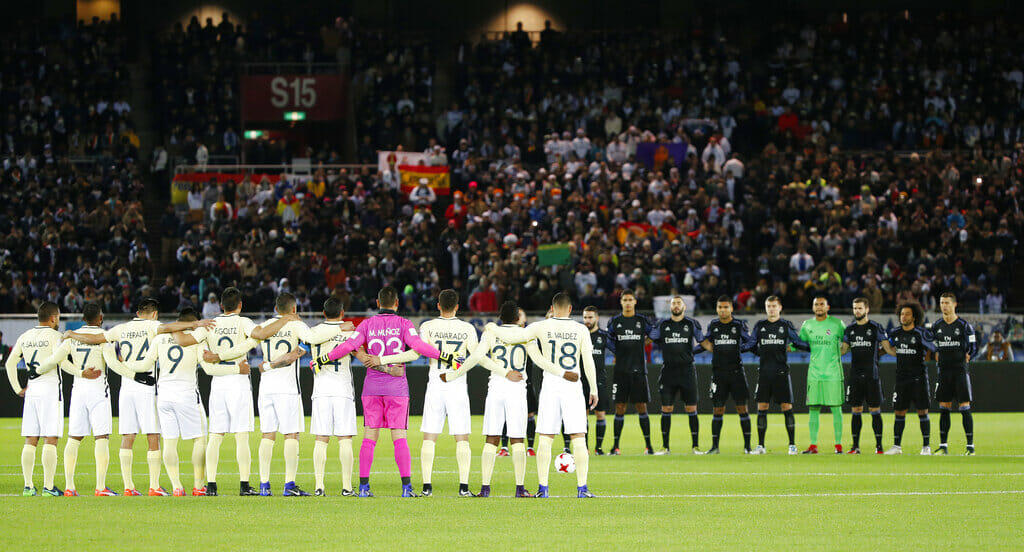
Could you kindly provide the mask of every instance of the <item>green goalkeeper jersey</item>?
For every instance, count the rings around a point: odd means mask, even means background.
[[[808,370],[808,380],[843,380],[843,370],[841,360],[841,346],[846,326],[837,318],[828,315],[822,322],[812,318],[804,322],[799,333],[799,337],[810,345],[810,362]]]

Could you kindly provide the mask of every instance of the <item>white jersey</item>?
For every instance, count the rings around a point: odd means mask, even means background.
[[[274,335],[260,342],[261,349],[264,361],[271,362],[293,351],[298,345],[300,340],[306,341],[310,340],[310,329],[301,321],[289,321]],[[299,359],[284,367],[271,369],[261,374],[259,390],[259,395],[278,394],[300,394],[299,365]],[[262,323],[259,327],[265,327],[277,321],[280,317],[274,317]]]
[[[157,330],[160,325],[159,320],[150,320],[139,318],[135,318],[128,322],[117,325],[103,333],[106,340],[116,345],[125,364],[130,365],[142,362],[145,358],[152,344],[152,340],[157,336]],[[128,378],[122,378],[121,392],[135,392],[153,395],[155,391],[155,387],[145,385]]]
[[[543,386],[551,386],[555,389],[571,391],[582,395],[582,379],[584,375],[593,380],[595,376],[592,352],[592,345],[589,331],[583,324],[568,318],[549,318],[529,325],[525,329],[528,337],[539,341],[542,356],[561,370],[575,372],[580,375],[580,380],[571,382],[546,370],[542,378]],[[591,381],[591,389],[596,389],[596,381]]]
[[[420,333],[422,340],[436,347],[441,353],[450,353],[458,357],[466,358],[478,346],[478,337],[475,327],[471,324],[457,318],[449,318],[439,317],[422,323],[420,327]],[[440,381],[441,372],[451,372],[447,365],[442,366],[439,360],[432,358],[429,362],[428,385],[458,385],[466,388],[467,383],[463,377],[448,383]]]
[[[314,378],[312,398],[329,397],[339,397],[354,399],[354,388],[351,367],[351,355],[347,355],[325,365]],[[340,330],[341,321],[325,321],[310,329],[309,339],[304,341],[311,346],[311,353],[314,359],[328,353],[335,347],[347,340],[354,333]]]
[[[197,388],[197,372],[203,348],[203,343],[207,342],[209,335],[208,329],[198,328],[184,333],[191,336],[198,342],[194,345],[183,347],[178,345],[172,334],[161,334],[153,340],[151,349],[147,356],[147,362],[156,361],[158,365],[158,375],[157,384],[158,394],[180,396],[194,392]]]
[[[47,326],[37,326],[22,334],[17,340],[6,361],[9,378],[13,373],[12,386],[18,385],[13,391],[20,391],[20,385],[17,380],[17,363],[23,359],[26,368],[34,367],[38,370],[40,365],[47,359],[51,358],[60,345],[62,335],[57,331]],[[60,369],[50,369],[36,378],[27,382],[26,397],[35,396],[55,396],[59,399],[63,399],[62,374]]]
[[[528,375],[526,370],[528,358],[527,348],[525,344],[504,341],[491,331],[485,331],[481,339],[479,347],[484,347],[491,360],[505,373],[510,369],[521,373],[523,379],[518,382],[513,382],[499,372],[491,372],[488,384],[489,391],[511,389],[526,388]],[[509,328],[518,328],[514,325],[503,325]]]
[[[220,353],[243,343],[251,334],[256,325],[251,319],[234,314],[223,314],[215,318],[215,327],[211,329],[206,340],[209,349],[214,353]],[[212,379],[211,390],[233,389],[240,385],[249,385],[249,376],[245,374],[234,374],[217,376]],[[244,355],[231,361],[221,361],[220,365],[237,367],[245,359]]]
[[[87,379],[83,377],[74,377],[73,392],[90,392],[108,396],[109,388],[106,365],[103,354],[104,347],[112,347],[108,344],[94,345],[87,345],[72,339],[66,339],[55,352],[56,360],[69,371],[76,371],[80,372],[86,368],[94,368],[102,372],[100,377],[93,379]],[[85,326],[78,329],[78,333],[89,334],[103,334],[104,330],[97,326]]]

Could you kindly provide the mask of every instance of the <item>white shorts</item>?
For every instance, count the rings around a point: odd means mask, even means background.
[[[106,393],[81,390],[73,390],[70,405],[68,435],[75,437],[111,435],[112,431],[112,411],[110,398]]]
[[[527,391],[525,386],[521,386],[517,389],[489,389],[485,402],[483,425],[483,436],[496,436],[501,435],[507,423],[507,436],[516,439],[526,438],[526,428],[528,412]]]
[[[251,389],[246,381],[244,386],[211,389],[209,400],[209,432],[218,434],[250,432],[254,430],[254,424],[253,403]]]
[[[333,396],[325,396],[312,398],[311,433],[318,436],[354,436],[357,432],[356,407],[353,398]]]
[[[157,404],[157,408],[161,433],[164,438],[181,439],[193,439],[204,436],[207,432],[207,420],[206,413],[197,392],[193,398],[186,397],[160,398]]]
[[[152,394],[127,391],[119,394],[119,420],[118,427],[120,435],[143,434],[160,434],[160,429],[157,414],[156,396]]]
[[[25,437],[56,437],[60,438],[64,436],[64,401],[58,399],[59,394],[55,393],[51,396],[25,396],[21,435]]]
[[[563,426],[566,434],[585,433],[587,429],[587,413],[586,406],[582,392],[579,388],[573,387],[562,389],[552,389],[546,386],[542,386],[538,400],[537,425],[536,429],[537,433],[548,435],[556,435],[562,432]]]
[[[259,401],[260,432],[265,433],[277,432],[283,434],[301,433],[305,431],[305,416],[301,396],[297,394],[260,394]]]
[[[471,431],[470,403],[466,386],[443,386],[428,384],[425,396],[420,431],[424,433],[440,434],[443,430],[446,416],[450,435],[468,435]]]

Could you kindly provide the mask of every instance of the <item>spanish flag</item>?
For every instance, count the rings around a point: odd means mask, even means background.
[[[399,165],[398,168],[400,176],[402,193],[407,194],[411,193],[418,183],[421,178],[428,178],[429,185],[438,196],[448,196],[450,193],[450,178],[448,166],[403,165]]]
[[[619,224],[617,231],[617,238],[620,244],[625,243],[627,236],[631,233],[636,235],[641,238],[649,237],[654,229],[654,227],[645,223],[623,222]]]

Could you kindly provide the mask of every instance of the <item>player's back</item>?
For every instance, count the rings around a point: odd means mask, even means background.
[[[350,398],[354,398],[354,388],[351,369],[351,355],[347,355],[328,363],[315,375],[313,389],[312,398],[331,396]],[[353,333],[340,330],[341,321],[325,321],[310,329],[309,342],[314,359],[328,353],[335,347],[347,340]]]
[[[274,335],[260,342],[260,347],[265,361],[271,362],[291,352],[298,346],[301,337],[308,337],[309,328],[302,322],[298,321],[289,321]],[[260,394],[300,394],[299,371],[299,361],[297,360],[290,365],[266,371],[260,376]],[[281,317],[275,317],[264,322],[259,326],[264,327],[273,323]]]
[[[539,340],[542,355],[560,369],[575,372],[580,375],[580,379],[573,383],[545,371],[543,378],[544,385],[553,385],[557,388],[570,389],[579,394],[582,386],[582,354],[592,355],[592,348],[589,331],[584,325],[569,318],[551,318],[531,324],[529,334]]]
[[[184,347],[178,345],[172,334],[161,334],[154,338],[151,346],[156,349],[155,355],[158,366],[158,392],[163,399],[184,395],[188,396],[197,390],[197,373],[201,352],[204,347],[203,343],[208,336],[206,329],[201,328],[184,333],[193,336],[197,341],[196,345]]]
[[[27,368],[36,367],[45,360],[51,357],[60,345],[62,335],[52,328],[44,326],[37,326],[21,334],[14,348],[20,347],[22,357]],[[62,371],[59,367],[45,373],[34,379],[29,381],[27,385],[26,396],[40,396],[55,393],[62,397],[63,391],[62,384],[63,380]]]
[[[94,391],[106,394],[108,390],[106,363],[103,357],[103,345],[87,345],[73,340],[69,352],[69,359],[61,362],[68,362],[77,369],[94,368],[102,372],[102,377],[94,379],[88,379],[81,377],[74,377],[73,391],[86,390]],[[78,333],[89,334],[103,334],[104,330],[97,326],[85,326],[78,329]]]
[[[234,314],[223,314],[215,318],[215,325],[207,339],[207,343],[210,350],[215,353],[226,351],[243,342],[249,337],[255,324],[251,319]],[[211,390],[249,384],[249,376],[245,374],[228,374],[214,377],[211,384]],[[244,355],[231,361],[221,361],[221,365],[237,366],[245,359]]]
[[[525,345],[521,343],[510,343],[503,340],[494,333],[489,332],[481,339],[481,343],[489,345],[488,356],[504,370],[512,369],[521,373],[523,379],[518,382],[513,382],[500,375],[492,373],[489,377],[489,389],[493,390],[507,386],[524,387],[528,385],[528,369],[529,359],[527,350]],[[511,324],[506,324],[501,327],[517,328],[519,327]]]
[[[377,356],[399,354],[407,350],[406,337],[410,335],[416,335],[416,331],[410,321],[393,313],[385,312],[363,320],[357,329],[357,333],[362,334],[365,338],[366,351]],[[363,388],[363,395],[400,396],[409,396],[408,383],[405,376],[392,376],[378,370],[367,370]]]
[[[154,339],[157,335],[157,329],[160,325],[160,321],[136,318],[130,321],[120,324],[108,330],[104,334],[108,342],[115,343],[125,364],[129,365],[141,362],[145,359]],[[155,391],[153,387],[145,385],[128,378],[122,378],[121,391],[141,393],[152,395]]]
[[[467,358],[477,345],[478,341],[476,330],[472,324],[457,318],[448,318],[440,317],[423,322],[420,327],[420,333],[423,340],[433,345],[443,353],[451,353],[457,357]],[[449,368],[436,359],[429,359],[428,381],[429,385],[447,385],[439,379],[442,372],[452,372]],[[459,378],[449,383],[463,387],[467,385],[465,378]]]

